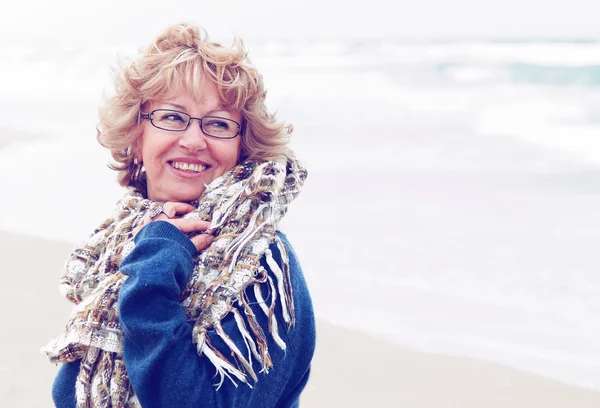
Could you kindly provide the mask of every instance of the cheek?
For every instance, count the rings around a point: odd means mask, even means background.
[[[138,160],[143,162],[147,162],[151,160],[154,153],[158,148],[155,137],[154,139],[151,129],[150,131],[145,129],[137,139],[134,145],[138,153]]]
[[[221,162],[224,167],[228,170],[236,166],[238,163],[240,152],[241,142],[240,144],[239,138],[221,147],[220,152]]]
[[[148,164],[155,161],[159,161],[164,154],[173,148],[174,141],[168,138],[164,137],[164,135],[155,133],[152,129],[143,132],[136,142],[137,150],[139,153],[139,159]]]

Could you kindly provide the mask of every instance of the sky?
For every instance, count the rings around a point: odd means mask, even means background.
[[[205,27],[213,39],[225,39],[235,35],[248,39],[353,38],[446,39],[583,38],[600,38],[600,25],[597,20],[600,13],[600,0],[507,0],[490,2],[485,0],[431,0],[409,1],[372,0],[360,2],[353,1],[309,0],[291,2],[282,0],[231,0],[218,2],[137,0],[105,0],[93,2],[66,0],[24,0],[5,3],[0,18],[0,41],[23,41],[66,40],[75,42],[98,41],[118,41],[122,38],[143,41],[153,37],[167,25],[180,21],[190,21]]]

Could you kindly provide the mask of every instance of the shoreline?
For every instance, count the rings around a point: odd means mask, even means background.
[[[365,405],[427,407],[449,406],[464,407],[595,407],[600,406],[600,393],[566,384],[510,367],[471,358],[424,353],[377,338],[365,332],[336,326],[317,318],[317,348],[310,379],[301,401],[304,407],[338,406],[357,407]],[[0,379],[5,385],[0,393],[0,406],[37,407],[51,407],[51,386],[58,367],[50,364],[40,352],[40,348],[61,330],[70,312],[70,304],[58,293],[58,283],[65,260],[74,245],[7,232],[0,231],[0,245],[2,246],[6,284],[0,290],[5,327],[0,337],[4,346],[0,353]]]

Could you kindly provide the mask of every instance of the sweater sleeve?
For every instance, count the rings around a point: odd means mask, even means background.
[[[185,311],[179,302],[180,295],[192,273],[195,248],[187,236],[169,223],[158,221],[145,226],[136,237],[136,247],[121,264],[121,271],[129,277],[122,286],[119,296],[120,322],[124,332],[124,358],[128,374],[134,390],[143,407],[265,407],[286,393],[293,395],[298,386],[288,389],[293,371],[294,358],[283,353],[276,356],[278,367],[258,386],[253,388],[243,384],[233,385],[227,378],[219,390],[214,386],[217,381],[215,368],[207,358],[198,355],[192,339],[192,325],[186,321]],[[232,318],[222,320],[223,328],[237,345],[243,345],[244,341],[234,328],[238,327]],[[287,343],[289,333],[282,329],[282,338]],[[219,348],[219,339],[211,337],[211,342]],[[307,368],[301,379],[308,376]],[[269,344],[270,350],[277,346]],[[264,382],[268,381],[269,386],[265,387]],[[224,348],[223,353],[229,355]]]

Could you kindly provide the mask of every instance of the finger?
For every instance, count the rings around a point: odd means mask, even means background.
[[[205,234],[201,234],[191,238],[192,243],[193,243],[197,250],[199,252],[205,249],[214,241],[215,237],[211,235]]]
[[[185,233],[197,232],[201,232],[207,230],[210,226],[210,222],[197,219],[179,218],[177,219],[167,220],[181,231]]]
[[[169,218],[173,218],[177,215],[184,215],[196,209],[195,207],[189,204],[180,202],[166,202],[163,206],[163,211]]]

